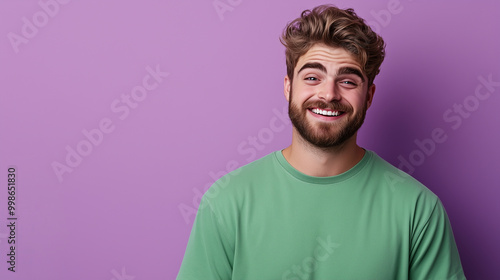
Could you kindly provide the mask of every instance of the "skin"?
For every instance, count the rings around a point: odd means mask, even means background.
[[[295,68],[293,82],[287,75],[284,80],[284,93],[287,101],[297,106],[305,116],[305,121],[309,123],[313,132],[322,137],[327,137],[331,133],[338,133],[341,127],[347,125],[354,116],[369,108],[372,102],[375,89],[375,85],[368,86],[367,78],[360,65],[352,55],[342,48],[335,48],[320,44],[316,44],[306,53],[300,57]],[[293,128],[291,145],[282,150],[285,159],[297,170],[307,175],[320,177],[335,176],[347,171],[355,165],[363,158],[365,150],[356,144],[357,132],[343,142],[329,147],[320,147],[313,144],[302,137],[294,126]],[[313,113],[310,107],[305,108],[302,106],[318,102],[329,104],[337,102],[353,109],[333,118],[323,117]],[[343,74],[338,71],[345,68],[352,69],[357,69],[361,76],[351,73]],[[307,66],[316,65],[321,64],[324,69],[319,69]]]

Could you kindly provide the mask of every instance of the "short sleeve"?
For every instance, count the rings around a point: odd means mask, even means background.
[[[220,280],[231,279],[232,271],[232,265],[234,253],[234,247],[228,237],[221,219],[217,215],[214,210],[212,205],[205,198],[203,199],[195,219],[182,264],[177,279],[180,280],[195,280],[204,279],[208,280],[215,279]]]
[[[457,280],[466,279],[462,268],[458,251],[454,238],[449,220],[442,203],[437,199],[430,214],[428,219],[422,219],[423,223],[417,227],[414,235],[412,239],[412,246],[410,254],[410,264],[409,279],[414,280],[427,280],[438,279]]]

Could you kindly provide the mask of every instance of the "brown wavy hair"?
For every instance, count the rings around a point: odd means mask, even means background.
[[[293,79],[294,69],[299,58],[303,55],[315,44],[321,43],[331,47],[340,47],[352,54],[361,65],[368,79],[368,86],[372,85],[376,75],[380,72],[380,68],[385,56],[385,44],[382,38],[377,34],[367,25],[363,19],[357,16],[353,9],[340,9],[332,5],[320,5],[311,10],[306,10],[302,12],[301,16],[288,24],[284,30],[280,39],[281,43],[286,47],[286,58],[287,74],[291,81]]]

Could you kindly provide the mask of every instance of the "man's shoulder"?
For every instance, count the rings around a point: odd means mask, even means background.
[[[411,175],[399,169],[372,151],[370,152],[374,155],[372,157],[371,174],[378,174],[372,177],[373,180],[377,181],[378,186],[387,190],[388,190],[389,194],[395,198],[410,203],[423,203],[428,204],[429,207],[433,207],[439,200],[436,194],[414,177]]]
[[[215,182],[220,184],[220,181],[225,179],[234,181],[232,183],[239,183],[255,181],[261,179],[265,174],[274,173],[270,171],[279,165],[276,159],[276,153],[279,151],[274,151],[262,157],[246,164],[228,173]]]
[[[222,199],[226,199],[228,196],[233,197],[236,195],[241,194],[249,187],[257,187],[262,185],[258,183],[268,180],[272,180],[272,177],[277,175],[276,169],[278,164],[276,158],[276,150],[258,159],[248,163],[224,175],[214,182],[214,184],[209,188],[205,194],[206,198],[221,200]]]

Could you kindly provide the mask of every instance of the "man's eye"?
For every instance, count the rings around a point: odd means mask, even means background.
[[[351,81],[347,80],[343,81],[340,81],[342,82],[340,83],[348,86],[353,87],[357,86],[357,84]]]
[[[306,77],[305,80],[313,81],[317,81],[318,79],[315,77]]]

